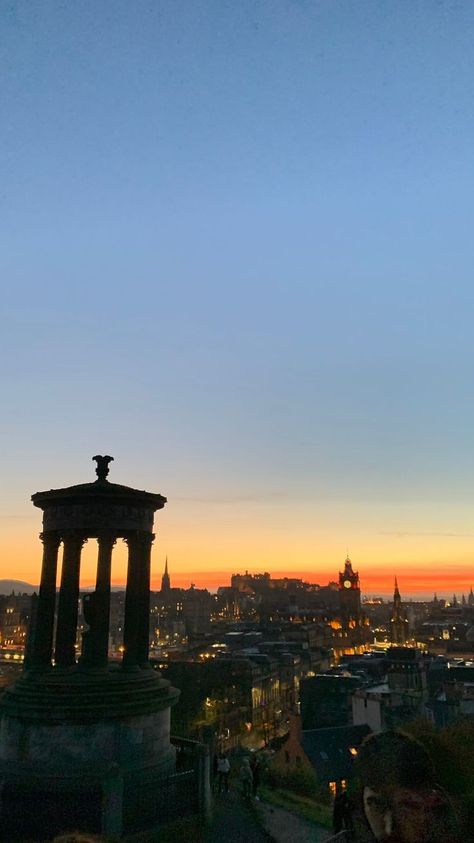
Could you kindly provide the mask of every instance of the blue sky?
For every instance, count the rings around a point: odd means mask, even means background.
[[[0,512],[18,546],[36,525],[27,497],[36,489],[86,480],[92,473],[89,457],[100,451],[115,454],[114,479],[164,492],[170,499],[166,543],[183,571],[205,566],[207,557],[235,566],[258,547],[256,562],[293,566],[337,564],[349,544],[369,566],[384,553],[390,567],[411,554],[384,533],[456,533],[465,541],[426,542],[415,549],[416,562],[469,566],[473,494],[473,313],[472,257],[474,85],[473,63],[474,7],[469,2],[244,1],[135,2],[80,2],[3,3],[0,12],[1,114],[0,269],[2,281],[3,487]],[[288,552],[297,538],[297,560]]]

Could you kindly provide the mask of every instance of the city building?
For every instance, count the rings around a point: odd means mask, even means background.
[[[364,684],[364,679],[359,676],[348,674],[332,674],[328,673],[302,679],[300,686],[300,699],[302,726],[303,730],[346,725],[352,723],[352,696],[356,690]]]
[[[431,660],[424,656],[419,649],[410,647],[393,647],[387,649],[387,674],[384,681],[362,686],[355,690],[352,697],[352,718],[354,725],[368,724],[372,731],[378,732],[386,729],[397,728],[410,721],[426,715],[425,708],[429,698],[428,675]]]
[[[351,561],[348,556],[345,561],[344,570],[339,573],[339,595],[341,619],[344,627],[356,626],[360,623],[361,615],[361,599],[359,574],[353,570]]]
[[[312,772],[315,777],[315,789],[324,795],[334,797],[338,793],[346,789],[354,773],[355,763],[361,743],[371,730],[367,725],[354,726],[350,725],[307,730],[301,728],[300,717],[295,716],[290,719],[289,734],[272,761],[272,768],[285,775],[300,771]]]
[[[27,594],[15,594],[13,591],[11,595],[0,595],[0,646],[3,648],[13,648],[23,650],[25,646],[29,619],[31,611],[32,596]]]
[[[400,592],[398,586],[397,580],[395,577],[395,581],[392,612],[390,621],[391,639],[392,644],[401,646],[405,645],[409,637],[408,628],[408,621],[401,599]]]

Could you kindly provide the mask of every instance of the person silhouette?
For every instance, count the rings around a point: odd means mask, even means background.
[[[427,752],[419,742],[408,736],[396,731],[370,735],[360,746],[356,767],[360,781],[363,812],[375,840],[384,843],[460,843],[461,839],[458,821],[448,797],[436,782],[433,765]]]

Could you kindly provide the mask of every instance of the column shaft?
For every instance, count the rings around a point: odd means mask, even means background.
[[[148,664],[149,650],[150,606],[150,583],[151,561],[151,551],[154,535],[152,534],[142,534],[141,539],[141,556],[140,579],[140,606],[138,624],[137,647],[138,663],[142,668]]]
[[[123,666],[127,668],[132,668],[138,666],[137,640],[138,632],[139,604],[140,582],[140,569],[141,563],[138,540],[138,534],[134,533],[126,539],[128,547],[128,562],[124,617],[124,643]]]
[[[25,666],[30,667],[47,667],[51,663],[56,592],[57,562],[60,539],[57,533],[44,532],[41,536],[43,544],[43,557],[41,578],[34,630],[32,634],[33,639],[31,643],[31,662]]]
[[[81,549],[85,540],[84,535],[64,535],[64,547],[61,582],[59,598],[55,654],[56,663],[60,666],[67,667],[75,664],[76,658],[75,647],[77,632],[80,568]]]
[[[130,668],[146,664],[148,656],[149,622],[149,605],[150,597],[149,590],[151,545],[154,538],[153,534],[138,531],[127,538],[128,550],[128,566],[125,605],[124,632],[124,666]]]
[[[100,535],[98,539],[98,563],[96,585],[96,627],[90,631],[96,638],[94,650],[97,654],[98,665],[106,667],[108,660],[109,626],[110,620],[110,595],[112,555],[115,537],[108,535]]]

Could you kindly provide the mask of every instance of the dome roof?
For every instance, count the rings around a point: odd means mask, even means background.
[[[108,464],[114,458],[97,456],[93,458],[98,463],[96,471],[98,476],[96,481],[48,491],[36,492],[31,498],[34,505],[43,510],[43,529],[59,531],[66,529],[81,529],[92,535],[100,529],[107,527],[121,533],[125,530],[152,530],[154,512],[164,507],[168,499],[160,494],[139,490],[120,484],[111,483],[107,480]]]

